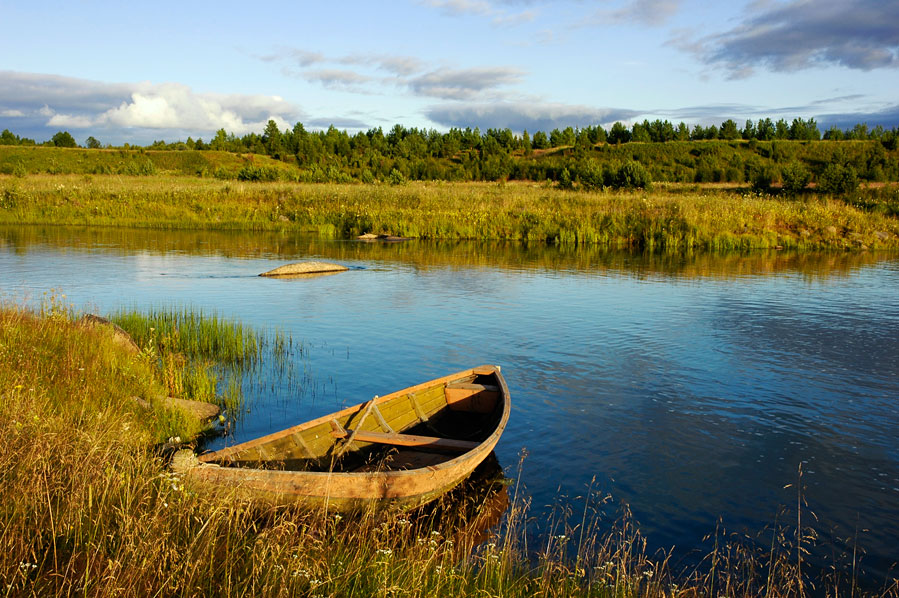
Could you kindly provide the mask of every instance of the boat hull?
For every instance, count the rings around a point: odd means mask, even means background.
[[[426,504],[452,489],[468,477],[493,451],[507,423],[511,406],[508,388],[497,366],[480,366],[373,399],[373,405],[363,403],[262,438],[198,457],[186,456],[175,466],[194,484],[209,492],[274,504],[296,504],[306,507],[342,511],[373,509],[410,509]],[[349,471],[334,469],[343,443],[352,433],[355,429],[362,441],[349,438],[354,446],[373,447],[382,436],[388,442],[418,442],[414,448],[402,447],[398,454],[408,453],[424,459],[419,467]],[[437,448],[424,446],[421,437],[401,433],[450,412],[458,420],[487,418],[490,427],[462,454],[453,444],[446,455],[439,438],[431,438]],[[277,464],[300,459],[321,464],[331,459],[325,471],[299,471],[277,468]],[[467,445],[463,440],[446,442]]]

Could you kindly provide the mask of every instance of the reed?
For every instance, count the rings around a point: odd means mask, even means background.
[[[732,250],[779,248],[803,250],[827,248],[899,249],[899,221],[895,217],[899,194],[895,187],[865,190],[846,198],[809,194],[798,198],[755,194],[735,187],[659,185],[651,192],[605,192],[563,191],[541,183],[414,183],[400,186],[347,184],[247,183],[170,176],[100,177],[34,175],[21,178],[0,175],[0,223],[27,223],[187,229],[274,231],[311,231],[328,238],[346,238],[369,232],[430,239],[477,239],[681,252],[699,249]]]
[[[217,404],[224,409],[234,412],[244,403],[242,388],[243,377],[258,374],[263,357],[270,361],[269,375],[286,376],[292,366],[291,356],[304,353],[302,344],[295,344],[292,338],[276,331],[270,333],[253,330],[238,322],[192,308],[162,307],[143,310],[120,310],[110,315],[109,319],[130,334],[142,351],[144,357],[158,364],[163,384],[168,395]]]
[[[606,516],[608,497],[591,492],[576,516],[562,508],[538,543],[533,540],[527,499],[517,483],[487,478],[438,505],[418,512],[340,516],[323,511],[310,513],[199,495],[167,471],[163,455],[151,448],[159,429],[130,399],[130,394],[159,390],[147,361],[128,355],[95,329],[81,329],[57,310],[39,314],[7,305],[0,309],[0,480],[0,592],[5,595],[312,596],[462,596],[735,597],[800,598],[810,592],[807,576],[795,560],[796,550],[809,548],[802,531],[785,529],[765,552],[717,532],[709,558],[687,572],[676,571],[665,554],[649,554],[633,518],[625,512],[612,522]],[[891,598],[899,595],[895,581],[872,595]],[[821,584],[821,595],[836,595],[846,587]],[[483,492],[469,502],[451,502],[475,488]],[[499,524],[496,515],[511,503]]]
[[[222,364],[239,366],[260,359],[266,340],[265,335],[253,331],[237,322],[225,319],[216,314],[207,314],[198,309],[166,307],[143,310],[120,310],[110,315],[110,319],[129,333],[139,346],[147,348],[153,347],[166,354],[179,353],[194,358],[213,359]]]

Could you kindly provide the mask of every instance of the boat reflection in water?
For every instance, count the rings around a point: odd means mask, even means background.
[[[466,480],[450,492],[430,503],[406,514],[406,518],[418,528],[418,537],[423,537],[428,533],[436,531],[443,537],[452,540],[457,559],[464,557],[481,544],[493,540],[498,536],[501,523],[510,506],[510,501],[508,489],[512,480],[506,477],[495,454],[491,453]]]

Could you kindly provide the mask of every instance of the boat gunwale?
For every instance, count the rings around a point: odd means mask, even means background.
[[[500,394],[503,401],[503,409],[499,420],[490,435],[475,447],[453,458],[434,465],[405,470],[368,472],[318,471],[302,471],[267,469],[245,467],[233,468],[273,477],[292,477],[297,476],[328,479],[336,477],[349,479],[358,478],[385,480],[419,475],[426,471],[434,472],[455,467],[474,458],[481,453],[489,453],[496,445],[507,424],[511,410],[511,404],[509,390],[499,367],[494,365],[481,365],[440,377],[375,398],[376,405],[440,384],[445,384],[453,380],[472,375],[495,375],[500,388]],[[253,440],[198,456],[201,467],[222,467],[213,461],[226,459],[235,453],[261,445],[328,422],[345,415],[353,415],[365,406],[366,401],[346,408]]]

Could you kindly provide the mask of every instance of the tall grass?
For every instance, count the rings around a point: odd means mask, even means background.
[[[325,237],[349,238],[369,231],[417,238],[499,240],[681,252],[696,249],[820,248],[899,249],[899,223],[893,210],[895,190],[862,192],[880,196],[874,202],[809,194],[798,199],[752,194],[733,189],[703,188],[684,193],[676,187],[662,186],[651,192],[604,192],[562,191],[545,185],[477,183],[417,183],[402,186],[268,183],[239,183],[180,177],[85,177],[40,175],[22,179],[0,176],[0,222],[169,228],[271,231],[313,231]]]
[[[151,448],[158,426],[129,399],[130,395],[158,388],[144,359],[127,354],[94,329],[81,329],[57,311],[39,315],[15,307],[0,308],[0,509],[0,595],[167,596],[538,596],[659,597],[800,598],[811,595],[866,594],[851,583],[823,580],[815,589],[795,556],[808,546],[800,525],[773,535],[769,549],[715,532],[707,558],[687,571],[678,571],[664,553],[650,555],[634,521],[626,512],[615,522],[604,517],[607,497],[590,493],[576,515],[566,510],[550,521],[545,536],[533,538],[528,504],[519,486],[487,476],[444,503],[413,513],[362,514],[342,517],[326,512],[305,512],[200,495],[167,470],[164,458]],[[895,579],[871,596],[899,597]],[[483,492],[468,502],[453,502],[477,487]],[[511,502],[498,525],[497,516]]]
[[[234,409],[242,404],[241,380],[244,375],[257,369],[263,356],[270,358],[272,364],[282,373],[290,367],[289,357],[296,352],[302,353],[304,347],[279,331],[269,333],[253,330],[236,321],[225,319],[214,313],[208,314],[199,309],[166,307],[141,310],[120,310],[110,315],[110,320],[129,333],[142,350],[145,357],[158,363],[168,395],[218,404],[227,409]]]

